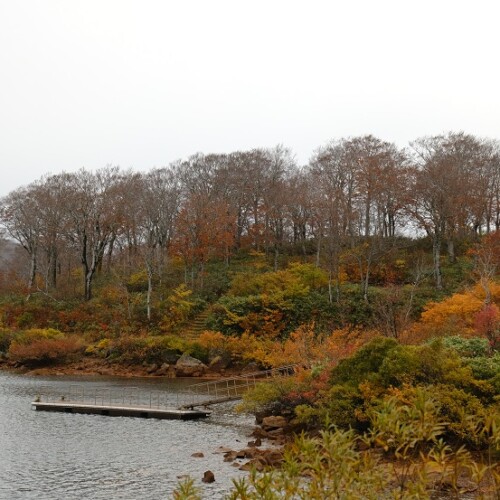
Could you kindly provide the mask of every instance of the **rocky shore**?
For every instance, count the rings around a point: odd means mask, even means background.
[[[283,461],[283,448],[289,437],[289,426],[288,422],[284,417],[278,416],[269,416],[264,418],[252,434],[253,440],[248,442],[246,447],[237,450],[225,447],[219,447],[214,453],[223,455],[224,462],[229,462],[235,467],[243,471],[249,471],[253,469],[261,471],[271,468],[280,467]],[[206,471],[202,481],[205,482],[214,482],[216,479],[211,471]],[[193,458],[201,458],[205,456],[205,452],[200,451],[192,455]]]
[[[228,366],[216,358],[208,365],[191,356],[184,354],[174,362],[170,363],[165,362],[161,364],[145,362],[141,364],[125,364],[99,357],[89,356],[82,356],[64,363],[39,365],[25,365],[11,362],[5,358],[0,358],[0,369],[6,370],[27,375],[40,376],[65,375],[106,376],[139,377],[156,377],[179,378],[189,377],[198,378],[218,378],[231,376],[250,371],[259,370],[254,364],[243,366]]]

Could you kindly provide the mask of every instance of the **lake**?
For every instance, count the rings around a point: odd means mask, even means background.
[[[49,500],[90,499],[166,499],[171,497],[181,475],[189,474],[202,490],[204,499],[222,499],[231,487],[231,480],[246,474],[223,460],[223,454],[215,453],[220,446],[236,449],[245,448],[254,424],[254,417],[236,414],[233,404],[216,405],[210,418],[194,421],[162,420],[32,411],[30,404],[42,386],[66,393],[73,384],[84,385],[86,389],[112,386],[116,388],[134,386],[146,392],[160,390],[172,395],[173,399],[186,392],[186,387],[194,381],[182,379],[128,379],[112,377],[31,377],[0,373],[0,499],[45,499]],[[206,485],[200,481],[206,470],[214,471],[216,482]],[[204,452],[204,458],[191,457],[194,452]]]

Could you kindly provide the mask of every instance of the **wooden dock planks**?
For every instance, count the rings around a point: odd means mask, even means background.
[[[38,411],[47,411],[71,413],[91,414],[109,416],[119,416],[178,420],[194,420],[208,417],[211,413],[207,411],[189,409],[163,408],[155,408],[136,406],[119,406],[103,405],[87,404],[67,402],[43,402],[33,401],[32,408]]]

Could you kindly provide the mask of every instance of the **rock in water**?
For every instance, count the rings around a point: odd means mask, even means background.
[[[205,472],[203,477],[202,480],[205,483],[212,483],[215,481],[215,477],[212,471],[211,472],[210,470]]]

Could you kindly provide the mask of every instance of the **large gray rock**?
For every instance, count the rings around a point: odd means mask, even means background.
[[[204,363],[197,359],[187,354],[183,354],[177,361],[175,367],[176,372],[177,376],[182,377],[200,376],[200,375],[204,374],[207,369],[207,367]]]

